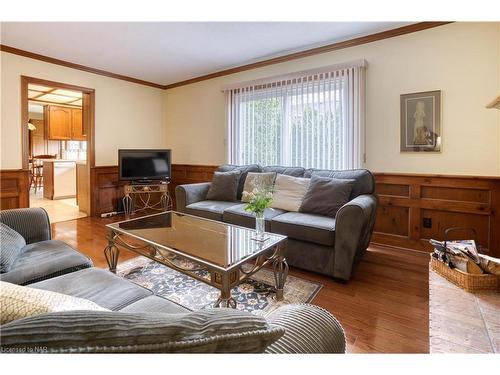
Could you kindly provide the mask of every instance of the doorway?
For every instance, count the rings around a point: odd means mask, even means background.
[[[23,164],[23,169],[29,170],[29,207],[43,207],[47,212],[51,222],[67,221],[91,215],[91,203],[90,172],[94,164],[94,101],[95,93],[93,89],[30,77],[21,77]]]

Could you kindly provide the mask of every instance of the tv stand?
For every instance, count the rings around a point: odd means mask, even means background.
[[[124,209],[125,215],[129,216],[134,213],[144,210],[149,209],[161,211],[166,211],[172,209],[172,201],[168,190],[169,182],[155,183],[150,182],[148,183],[131,183],[124,186],[124,196],[122,200]],[[150,203],[152,194],[161,194],[159,202],[155,203]],[[142,204],[140,208],[136,209],[134,204],[137,196]]]

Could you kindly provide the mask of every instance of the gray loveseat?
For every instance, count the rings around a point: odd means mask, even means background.
[[[345,337],[342,327],[330,313],[316,306],[305,304],[287,305],[277,309],[265,318],[245,312],[229,309],[207,309],[199,311],[191,311],[174,302],[156,295],[150,290],[128,281],[106,270],[95,268],[88,265],[77,270],[79,262],[70,261],[65,268],[66,273],[57,275],[51,267],[44,267],[35,277],[41,281],[30,283],[29,287],[52,291],[90,300],[111,311],[81,311],[53,312],[12,321],[0,327],[0,350],[4,353],[46,352],[61,353],[83,353],[156,352],[169,353],[210,352],[323,353],[345,353]],[[44,209],[2,210],[0,221],[22,235],[28,243],[37,244],[43,256],[39,260],[59,264],[76,252],[68,246],[55,250],[50,244],[50,224]],[[0,275],[1,280],[22,285],[24,278],[11,279],[14,270]],[[2,241],[0,252],[4,256],[11,245],[8,241]],[[30,268],[36,268],[36,264],[31,264]]]
[[[265,214],[266,231],[286,235],[288,239],[287,244],[287,261],[290,265],[307,270],[331,276],[341,280],[349,280],[355,266],[369,245],[374,226],[377,204],[377,199],[374,193],[375,187],[374,176],[366,169],[350,170],[323,170],[294,167],[248,165],[244,166],[230,165],[221,165],[217,171],[230,171],[238,168],[242,172],[238,191],[238,199],[241,199],[245,176],[249,172],[274,172],[291,176],[309,178],[313,175],[355,180],[349,202],[340,208],[335,218],[298,212],[288,212],[278,209],[266,209]],[[244,210],[244,203],[206,200],[210,182],[176,186],[175,194],[177,211],[251,228],[255,226],[254,216]]]

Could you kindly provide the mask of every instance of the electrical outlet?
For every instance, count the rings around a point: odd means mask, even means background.
[[[424,216],[423,221],[423,227],[426,228],[431,228],[432,226],[432,219],[430,218],[425,218]]]

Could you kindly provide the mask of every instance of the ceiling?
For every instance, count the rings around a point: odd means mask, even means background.
[[[403,26],[411,23],[391,22],[101,22],[1,22],[1,44],[39,54],[159,84],[165,85],[262,60]]]
[[[32,84],[28,84],[28,98],[30,102],[34,102],[42,104],[60,104],[76,106],[82,107],[82,92],[68,90],[49,87],[47,86]]]

